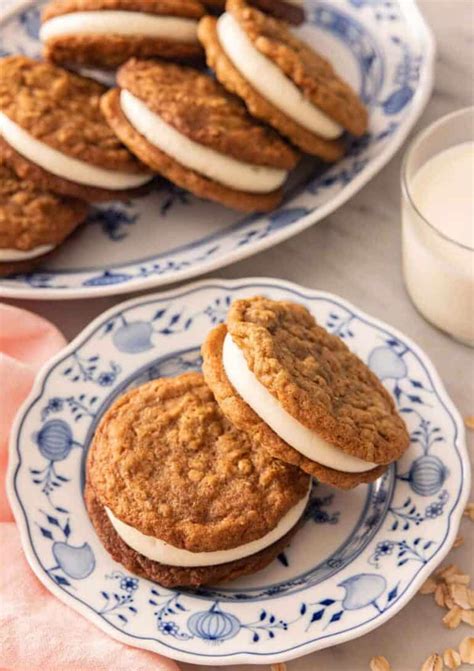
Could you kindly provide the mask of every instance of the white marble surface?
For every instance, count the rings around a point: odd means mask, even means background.
[[[364,310],[392,324],[413,338],[432,358],[463,417],[474,414],[474,359],[472,350],[456,343],[427,324],[413,308],[403,286],[400,261],[399,177],[402,150],[380,174],[351,201],[319,224],[275,248],[215,273],[219,277],[237,278],[252,275],[277,276],[312,287],[334,292],[355,303]],[[288,671],[363,671],[369,668],[369,660],[374,655],[383,654],[391,661],[394,671],[416,671],[431,652],[457,645],[463,637],[473,633],[465,624],[455,631],[446,630],[441,623],[442,612],[429,597],[416,596],[404,610],[382,627],[360,639],[287,663]],[[436,36],[438,48],[435,90],[432,99],[417,126],[418,130],[445,113],[473,104],[473,50],[474,0],[421,0],[420,5]],[[68,338],[72,338],[95,316],[121,299],[112,298],[87,301],[53,303],[26,301],[15,303],[44,315],[58,325]],[[473,570],[474,524],[464,521],[462,531],[467,543],[452,553],[453,560],[468,572]],[[196,671],[210,667],[183,666],[184,671]],[[472,451],[474,438],[471,431],[468,438]],[[234,671],[241,667],[232,666],[227,669]],[[263,667],[244,667],[249,670]]]

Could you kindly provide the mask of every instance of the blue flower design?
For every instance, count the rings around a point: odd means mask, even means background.
[[[120,588],[125,591],[130,592],[130,593],[138,589],[138,580],[135,578],[130,577],[126,577],[120,580]]]
[[[179,629],[177,625],[173,622],[169,621],[161,621],[158,625],[158,629],[165,635],[177,636]]]
[[[383,541],[378,543],[376,549],[376,553],[380,556],[384,556],[392,554],[394,546],[394,543],[390,541]]]
[[[63,408],[63,400],[59,398],[56,397],[49,400],[47,408],[51,411],[54,412],[58,412],[62,410]]]
[[[432,519],[441,516],[443,512],[444,505],[442,501],[438,501],[431,504],[426,508],[425,512],[425,516]]]
[[[104,386],[110,386],[115,382],[116,376],[114,373],[108,372],[104,372],[99,375],[98,380],[99,385]]]

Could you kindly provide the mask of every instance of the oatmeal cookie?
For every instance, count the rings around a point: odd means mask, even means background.
[[[197,39],[197,21],[206,13],[203,5],[197,0],[182,0],[178,2],[171,0],[52,0],[43,10],[40,36],[44,45],[44,57],[57,64],[65,64],[109,69],[117,67],[133,56],[144,58],[165,58],[175,60],[193,60],[202,58],[202,48]],[[115,33],[112,28],[104,32],[108,25],[99,18],[95,20],[92,12],[113,12],[117,21],[116,11],[120,13]],[[84,17],[78,22],[76,17],[71,16],[65,24],[55,20],[62,17],[79,13],[90,12],[93,23],[84,27]],[[147,25],[136,23],[136,13],[142,14],[147,20]],[[157,21],[156,30],[152,30],[152,24],[158,17],[166,20],[163,26]],[[124,12],[133,13],[128,20]],[[94,21],[99,23],[94,33]],[[147,30],[146,34],[140,31]]]
[[[281,20],[294,25],[299,25],[305,21],[305,13],[303,5],[303,1],[299,2],[287,2],[284,0],[252,0],[248,3],[263,11]],[[204,0],[204,4],[216,13],[225,11],[226,0]]]
[[[129,197],[137,192],[137,188],[152,178],[147,169],[135,158],[113,133],[100,111],[100,97],[107,89],[95,81],[73,74],[50,64],[38,62],[23,56],[13,56],[0,59],[0,95],[1,123],[6,129],[3,133],[2,154],[20,176],[36,183],[42,188],[68,196],[97,201]],[[106,173],[107,184],[118,176],[124,177],[134,187],[114,189],[106,186],[86,183],[88,168],[92,171],[96,168]],[[74,174],[65,174],[69,171],[40,166],[42,146],[47,151],[55,150],[55,161],[62,162],[63,156],[74,161]],[[86,178],[75,181],[75,170],[81,170],[86,173]],[[37,162],[24,154],[38,155]]]
[[[271,130],[261,125],[250,117],[238,99],[229,96],[217,82],[203,73],[181,66],[132,59],[118,71],[118,84],[151,112],[159,122],[165,124],[193,145],[186,158],[200,153],[201,147],[233,160],[232,171],[252,170],[252,183],[261,169],[270,168],[272,173],[277,172],[283,176],[297,163],[298,154]],[[110,125],[118,136],[141,161],[179,186],[190,191],[199,197],[209,199],[241,211],[261,211],[274,209],[282,199],[282,190],[280,186],[264,192],[242,190],[234,186],[235,177],[224,179],[223,174],[206,173],[188,166],[158,146],[163,140],[163,133],[155,132],[156,143],[150,142],[150,131],[146,138],[123,112],[120,92],[116,90],[108,93],[102,98],[102,109]]]
[[[307,492],[309,481],[304,473],[273,458],[265,451],[252,447],[246,436],[226,421],[201,373],[188,373],[178,377],[155,380],[129,392],[116,401],[105,414],[97,430],[89,453],[87,468],[88,480],[102,504],[110,508],[116,517],[144,534],[158,538],[176,547],[194,552],[207,552],[230,549],[257,539],[269,532],[278,522]]]
[[[297,161],[297,153],[275,133],[257,122],[249,116],[243,105],[230,95],[212,78],[191,68],[170,64],[133,59],[118,70],[117,81],[120,87],[129,91],[146,104],[148,108],[186,137],[198,143],[241,161],[257,165],[268,166],[290,170],[294,167]]]
[[[80,200],[58,196],[52,193],[38,189],[35,185],[19,178],[0,158],[0,275],[29,271],[51,251],[63,242],[85,218],[88,209],[87,204]]]
[[[92,487],[87,483],[84,495],[88,513],[100,540],[113,559],[121,564],[133,573],[158,583],[166,588],[185,587],[193,587],[233,580],[245,575],[253,574],[269,565],[288,545],[297,530],[298,524],[283,537],[268,547],[253,555],[227,563],[214,566],[190,567],[182,567],[172,566],[153,561],[128,546],[119,536],[113,527],[105,511],[104,507],[99,501]]]
[[[204,375],[225,415],[241,430],[246,430],[256,442],[267,448],[273,456],[297,465],[322,480],[340,487],[350,487],[361,482],[368,482],[378,477],[388,464],[399,458],[409,445],[408,433],[391,397],[377,378],[362,361],[349,350],[342,340],[318,325],[306,308],[292,303],[272,301],[263,297],[234,301],[230,309],[226,326],[217,327],[208,337],[203,347]],[[323,440],[344,453],[378,466],[369,470],[357,473],[344,472],[323,466],[299,452],[277,435],[238,394],[227,377],[223,362],[223,346],[227,328],[232,339],[244,356],[249,370],[290,416]]]
[[[205,49],[207,63],[214,71],[219,82],[230,92],[240,97],[246,105],[251,115],[265,122],[278,131],[302,151],[315,156],[326,162],[334,162],[340,159],[345,153],[345,142],[341,139],[327,140],[313,133],[292,119],[274,105],[256,90],[239,71],[226,54],[220,43],[217,32],[217,21],[214,17],[206,16],[200,21],[198,35]]]
[[[228,0],[226,10],[234,17],[257,50],[281,69],[284,74],[300,89],[302,95],[353,135],[360,136],[364,134],[367,128],[367,110],[351,87],[339,77],[329,61],[316,52],[305,42],[299,39],[284,23],[266,15],[256,9],[249,7],[245,0]]]

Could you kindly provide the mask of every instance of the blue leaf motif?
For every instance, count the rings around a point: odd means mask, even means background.
[[[314,612],[311,618],[311,622],[313,622],[321,620],[324,614],[325,610],[323,609],[322,609],[318,611]]]
[[[338,621],[342,618],[344,611],[342,610],[333,614],[330,619],[330,623]]]
[[[329,606],[335,603],[335,600],[333,599],[327,598],[319,602],[320,604],[325,606]]]
[[[53,536],[51,532],[48,529],[41,527],[40,526],[40,530],[43,536],[48,539],[53,540]]]
[[[388,603],[395,599],[398,594],[398,584],[389,592],[388,597]]]
[[[408,86],[404,86],[391,94],[382,104],[385,114],[390,115],[394,115],[399,113],[410,101],[414,95],[414,91]]]

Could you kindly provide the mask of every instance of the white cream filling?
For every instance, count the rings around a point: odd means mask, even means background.
[[[35,138],[0,111],[0,132],[11,147],[24,157],[50,173],[57,176],[79,184],[112,190],[121,190],[138,187],[148,182],[153,178],[149,175],[121,173],[97,167],[75,158],[70,157]]]
[[[46,245],[40,245],[32,249],[27,251],[12,249],[0,249],[0,262],[14,262],[36,258],[45,254],[54,249],[54,245],[44,244]]]
[[[311,485],[306,495],[286,513],[274,529],[259,539],[228,550],[208,552],[191,552],[187,550],[177,548],[159,539],[144,534],[115,517],[109,508],[105,508],[106,512],[111,523],[118,535],[127,545],[144,556],[153,561],[172,566],[185,567],[214,566],[241,559],[257,553],[273,544],[287,533],[297,524],[303,513],[310,495]]]
[[[276,434],[292,447],[306,457],[324,466],[340,471],[351,473],[357,473],[366,471],[376,468],[377,464],[365,461],[352,455],[348,455],[338,448],[330,444],[302,424],[288,413],[248,367],[244,354],[234,342],[231,336],[227,334],[224,341],[223,352],[223,364],[225,372],[231,384],[242,398],[266,423]]]
[[[47,21],[41,26],[39,35],[42,42],[66,35],[93,35],[91,34],[138,36],[161,38],[178,42],[192,43],[197,41],[197,21],[192,19],[170,16],[158,16],[141,12],[112,11],[87,11],[70,13],[55,17]]]
[[[337,139],[343,132],[343,128],[304,97],[296,85],[269,59],[257,50],[237,21],[230,13],[226,12],[218,19],[217,30],[220,43],[229,58],[249,83],[265,98],[286,115],[308,130],[326,139]]]
[[[163,120],[160,116],[151,111],[145,104],[126,90],[122,89],[120,96],[121,107],[125,115],[136,130],[151,143],[184,166],[201,174],[219,183],[234,189],[254,193],[269,193],[280,187],[287,177],[288,171],[245,163],[225,155],[189,139]]]

